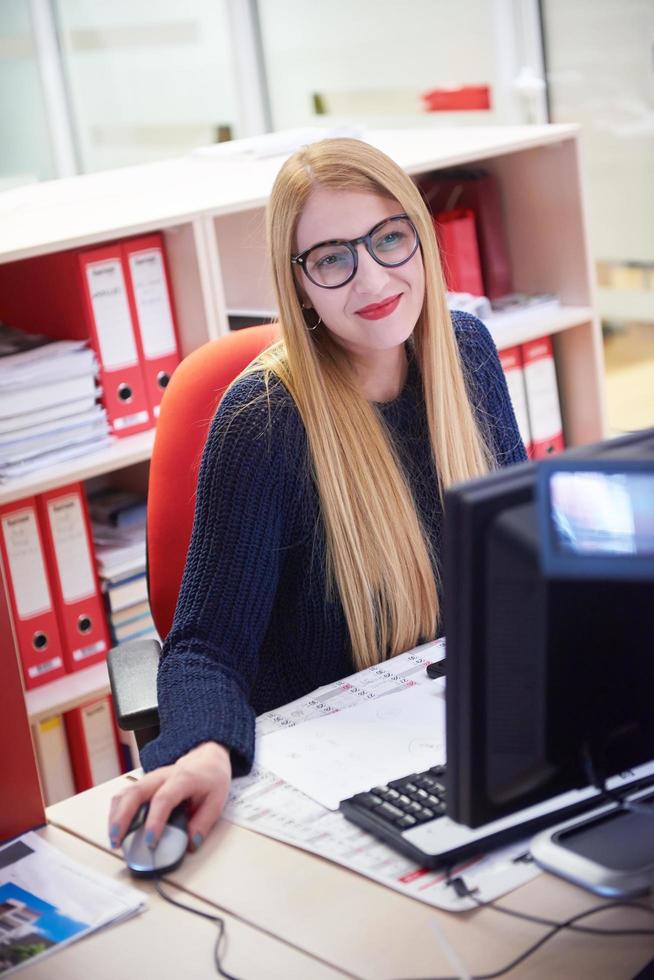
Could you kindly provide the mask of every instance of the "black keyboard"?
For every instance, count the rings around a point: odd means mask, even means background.
[[[383,827],[397,827],[404,830],[443,815],[446,811],[445,766],[437,766],[418,774],[413,774],[374,788],[370,792],[361,793],[341,803],[341,809],[351,811],[355,808],[373,816],[374,821],[380,821]]]
[[[418,860],[424,859],[424,855],[405,840],[403,832],[444,816],[446,812],[446,766],[439,765],[419,773],[415,773],[376,787],[367,792],[357,794],[341,802],[340,808],[346,818],[375,835],[396,849]]]
[[[476,853],[483,853],[516,840],[531,836],[538,831],[605,804],[600,791],[588,795],[574,792],[551,798],[547,803],[519,811],[477,828],[468,828],[451,820],[446,814],[446,766],[438,765],[419,773],[414,773],[343,800],[339,805],[343,815],[349,820],[424,867],[436,868],[457,863]],[[614,779],[614,791],[621,795],[653,784],[651,775],[634,779],[633,772]]]

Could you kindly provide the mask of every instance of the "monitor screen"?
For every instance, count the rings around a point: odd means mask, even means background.
[[[654,759],[654,715],[651,688],[654,630],[652,607],[652,482],[654,478],[654,429],[568,451],[547,461],[521,464],[445,491],[444,555],[444,611],[448,669],[447,694],[448,815],[473,827]]]
[[[561,577],[582,578],[642,578],[654,581],[654,460],[554,460],[543,462],[538,471],[537,496],[542,548],[541,557],[545,573]]]

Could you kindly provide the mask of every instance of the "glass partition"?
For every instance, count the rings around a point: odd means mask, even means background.
[[[177,156],[196,146],[216,142],[235,135],[237,112],[228,19],[225,0],[156,0],[113,0],[111,4],[88,0],[57,0],[56,9],[64,61],[83,172],[87,172]]]
[[[37,60],[27,0],[3,0],[0,4],[0,134],[0,191],[16,185],[55,176],[53,158]]]

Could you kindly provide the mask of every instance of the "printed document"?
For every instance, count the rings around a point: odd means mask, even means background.
[[[0,848],[0,976],[4,977],[25,965],[91,932],[134,915],[145,908],[145,895],[139,891],[98,873],[71,859],[31,831]],[[58,976],[54,966],[51,975]]]
[[[445,762],[445,682],[441,679],[420,686],[416,685],[379,699],[364,701],[347,710],[304,722],[300,739],[293,727],[263,736],[257,745],[256,760],[259,765],[275,773],[327,808],[337,810],[342,800],[413,772],[418,772]]]
[[[427,904],[452,911],[465,911],[476,907],[471,899],[459,898],[447,883],[444,871],[425,869],[346,820],[340,812],[334,812],[261,765],[256,763],[249,775],[233,780],[224,817],[231,822],[319,855]],[[414,688],[433,689],[442,682],[429,680],[425,666],[445,657],[445,641],[441,639],[323,687],[306,696],[257,718],[257,744],[270,733],[302,726],[302,734],[310,721],[355,708],[363,703],[386,700],[401,691]],[[528,840],[522,840],[486,855],[475,855],[453,870],[453,874],[465,873],[465,880],[480,901],[490,901],[522,885],[541,872],[528,858]]]

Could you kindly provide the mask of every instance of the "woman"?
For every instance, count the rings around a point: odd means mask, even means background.
[[[449,315],[431,217],[414,183],[393,161],[367,144],[353,140],[327,140],[302,149],[285,163],[274,185],[268,209],[268,235],[283,339],[246,369],[224,396],[207,440],[199,479],[194,529],[172,630],[164,646],[158,679],[161,734],[140,753],[146,777],[111,802],[110,837],[116,847],[140,803],[151,800],[146,829],[154,846],[172,807],[190,799],[189,836],[197,848],[223,810],[231,776],[247,773],[253,760],[255,715],[294,699],[323,684],[403,651],[440,634],[439,556],[443,489],[450,484],[526,458],[495,349],[485,326],[467,314]]]

